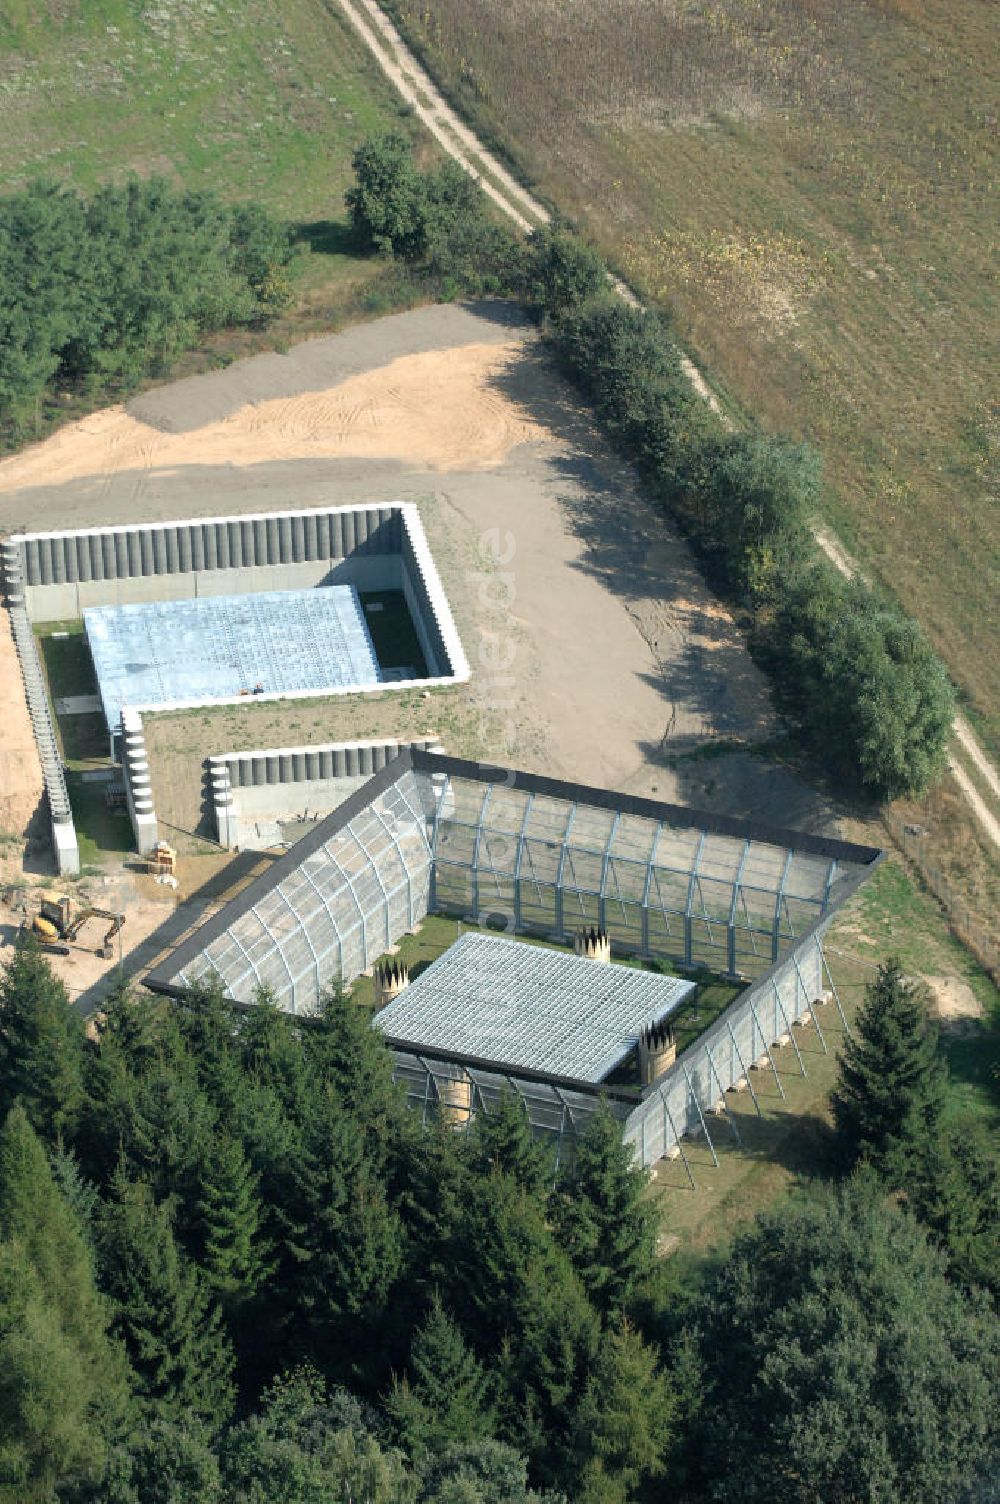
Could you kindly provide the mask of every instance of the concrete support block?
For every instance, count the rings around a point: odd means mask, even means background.
[[[76,832],[73,823],[59,823],[52,821],[52,842],[59,876],[77,876],[80,872],[80,855]]]

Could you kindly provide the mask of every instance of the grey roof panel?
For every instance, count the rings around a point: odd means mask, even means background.
[[[377,1015],[374,1023],[395,1042],[487,1059],[514,1070],[529,1069],[595,1083],[601,1082],[636,1044],[641,1027],[666,1019],[696,990],[693,983],[616,964],[604,965],[570,954],[493,935],[467,932]]]

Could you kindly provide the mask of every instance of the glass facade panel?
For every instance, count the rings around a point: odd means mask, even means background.
[[[232,996],[248,1001],[260,984],[273,988],[279,1004],[307,1012],[333,978],[351,981],[433,905],[444,912],[568,939],[580,926],[605,925],[617,948],[748,973],[778,960],[837,900],[838,888],[856,877],[857,864],[763,839],[671,822],[675,812],[664,806],[663,819],[573,797],[532,791],[530,780],[490,779],[490,769],[415,761],[323,842],[304,842],[303,854],[276,886],[187,959],[177,973],[185,983],[215,972]]]

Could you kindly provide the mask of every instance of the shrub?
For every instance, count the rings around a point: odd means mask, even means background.
[[[782,594],[770,636],[769,657],[775,666],[783,700],[814,747],[843,778],[882,800],[922,791],[943,770],[954,713],[954,695],[943,667],[917,624],[894,605],[879,598],[860,580],[843,581],[829,566],[817,563],[794,579]]]
[[[607,287],[607,270],[597,253],[562,227],[545,226],[534,230],[529,237],[529,264],[525,292],[526,300],[537,316],[557,320],[602,292]]]

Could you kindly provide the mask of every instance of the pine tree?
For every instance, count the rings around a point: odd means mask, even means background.
[[[559,1237],[596,1308],[606,1316],[622,1312],[654,1266],[656,1212],[650,1201],[643,1199],[647,1174],[636,1165],[631,1148],[622,1141],[620,1126],[606,1106],[592,1117],[577,1143],[573,1163],[561,1178],[560,1191],[554,1206],[554,1221]]]
[[[307,1062],[322,1088],[333,1093],[339,1106],[351,1114],[363,1131],[368,1152],[383,1156],[394,1125],[403,1110],[399,1090],[394,1081],[392,1058],[379,1032],[371,1027],[369,1016],[336,988],[322,999],[318,1014],[304,1035],[303,1041]]]
[[[101,1253],[104,1286],[115,1304],[114,1329],[123,1339],[138,1380],[139,1391],[155,1412],[177,1418],[189,1413],[214,1426],[228,1418],[233,1404],[232,1354],[222,1329],[220,1312],[197,1268],[186,1260],[178,1248],[166,1206],[157,1205],[148,1186],[129,1182],[118,1172],[102,1220]]]
[[[67,994],[36,945],[30,942],[17,948],[0,976],[0,1116],[5,1116],[16,1100],[22,1103],[35,1129],[51,1142],[73,1125],[83,1100],[83,1063],[85,1044],[83,1022],[70,1007]]]
[[[498,1414],[497,1435],[527,1455],[542,1478],[555,1483],[565,1462],[572,1414],[584,1388],[598,1340],[598,1320],[564,1251],[557,1245],[541,1204],[508,1176],[495,1174],[471,1182],[467,1207],[451,1241],[448,1293],[465,1335],[481,1361],[497,1375]]]
[[[910,1204],[921,1223],[930,1230],[946,1252],[953,1275],[967,1286],[980,1285],[1000,1295],[1000,1169],[995,1150],[985,1134],[963,1124],[961,1128],[930,1139],[907,1181],[906,1190]]]
[[[624,1504],[645,1493],[651,1483],[663,1475],[676,1406],[668,1383],[658,1367],[655,1353],[627,1323],[604,1332],[587,1386],[574,1417],[573,1435],[579,1504]]]
[[[534,1138],[523,1102],[514,1091],[504,1090],[490,1111],[475,1116],[465,1142],[471,1168],[478,1174],[487,1174],[494,1171],[509,1175],[531,1193],[544,1199],[551,1189],[554,1171],[553,1155]]]
[[[839,1076],[830,1102],[844,1160],[850,1167],[864,1159],[896,1186],[903,1184],[924,1155],[929,1138],[938,1132],[944,1101],[944,1067],[937,1053],[937,1037],[929,1022],[921,988],[905,978],[898,960],[892,959],[881,967],[875,980],[869,986],[853,1032],[841,1053]]]
[[[241,1066],[236,1039],[238,1023],[234,1007],[225,997],[218,982],[198,984],[175,1003],[177,1022],[187,1050],[195,1065],[199,1082],[209,1099],[218,1120],[229,1126],[244,1092],[245,1079]]]
[[[96,1290],[90,1253],[76,1217],[55,1184],[43,1148],[21,1107],[11,1110],[0,1133],[0,1500],[49,1499],[55,1478],[74,1472],[86,1476],[99,1472],[105,1442],[115,1429],[125,1405],[125,1365],[121,1354],[107,1336],[111,1310]]]
[[[357,1123],[329,1096],[316,1101],[300,1153],[289,1163],[290,1184],[277,1251],[281,1261],[277,1281],[279,1297],[288,1313],[289,1329],[299,1357],[303,1342],[327,1372],[339,1378],[355,1375],[365,1364],[382,1366],[383,1359],[373,1338],[385,1313],[401,1264],[401,1232],[397,1215],[388,1205],[384,1182],[368,1156]],[[367,1379],[378,1383],[383,1374],[369,1369]]]
[[[204,1164],[197,1203],[197,1226],[200,1249],[199,1264],[209,1285],[228,1311],[233,1311],[255,1294],[269,1273],[270,1267],[261,1227],[262,1219],[258,1177],[251,1170],[238,1140],[222,1135],[212,1144]]]
[[[485,1372],[467,1346],[461,1332],[435,1295],[427,1318],[414,1335],[406,1378],[396,1381],[385,1405],[403,1446],[410,1455],[439,1454],[448,1445],[488,1438],[492,1433],[493,1418]]]

